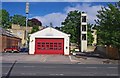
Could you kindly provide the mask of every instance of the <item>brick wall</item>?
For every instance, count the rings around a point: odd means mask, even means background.
[[[5,48],[8,48],[14,46],[19,46],[19,44],[20,42],[21,44],[21,39],[13,37],[6,36],[2,35],[1,37],[0,35],[0,52],[3,52]],[[19,43],[18,43],[18,42],[19,42]]]
[[[119,56],[118,49],[113,47],[106,47],[106,51],[107,49],[106,54],[107,54],[109,58],[115,59],[119,59]]]
[[[2,52],[2,35],[0,35],[0,52]]]

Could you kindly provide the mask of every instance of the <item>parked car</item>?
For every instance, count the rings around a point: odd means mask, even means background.
[[[30,50],[27,48],[21,48],[19,52],[28,52]]]
[[[15,46],[11,46],[13,47],[5,48],[4,51],[5,53],[9,52],[10,53],[18,53],[19,52],[19,48]]]

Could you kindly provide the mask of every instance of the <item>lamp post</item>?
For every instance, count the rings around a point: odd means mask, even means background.
[[[29,2],[26,2],[26,42],[25,47],[28,47],[27,42],[28,33],[27,32],[28,20],[29,8]]]

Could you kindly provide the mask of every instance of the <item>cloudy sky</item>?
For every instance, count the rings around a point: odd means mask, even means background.
[[[107,4],[111,3],[114,4],[114,2],[30,2],[29,14],[29,18],[36,18],[42,22],[43,26],[44,26],[51,24],[49,23],[52,22],[54,26],[61,26],[61,21],[62,23],[65,19],[67,15],[67,13],[69,13],[71,11],[77,10],[87,12],[88,16],[88,22],[90,23],[94,23],[92,24],[96,23],[94,21],[96,18],[97,11],[101,9],[102,6],[107,7]],[[14,14],[18,14],[26,16],[25,15],[25,7],[26,3],[24,2],[9,2],[5,1],[3,2],[2,3],[2,8],[7,10],[10,14],[10,16],[13,16]],[[74,0],[70,0],[72,1]]]

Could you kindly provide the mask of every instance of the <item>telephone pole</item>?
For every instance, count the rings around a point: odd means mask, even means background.
[[[28,21],[29,8],[29,2],[26,2],[26,42],[25,47],[28,47],[27,39],[28,35],[27,31]]]

